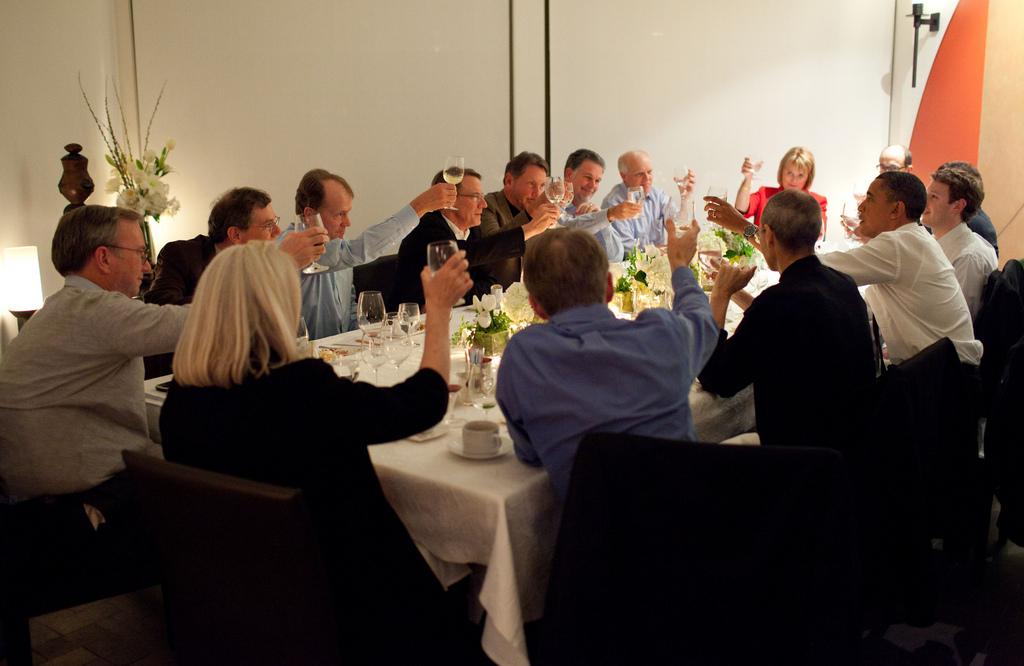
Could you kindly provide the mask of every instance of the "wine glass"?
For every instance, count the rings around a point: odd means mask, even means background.
[[[562,207],[563,211],[559,216],[558,222],[560,223],[564,220],[568,220],[571,216],[565,212],[565,208],[572,204],[574,197],[574,184],[570,181],[564,181],[564,193],[560,202],[556,202]]]
[[[376,333],[370,334],[375,336],[366,340],[367,344],[363,351],[363,361],[374,370],[375,384],[379,384],[379,368],[389,361],[385,347],[382,343],[382,336],[376,334],[381,332],[379,328]]]
[[[408,302],[406,303],[401,303],[398,310],[399,318],[399,324],[406,333],[408,340],[408,345],[414,347],[419,345],[411,338],[417,331],[421,317],[418,303]]]
[[[378,337],[381,329],[386,319],[386,312],[382,295],[380,291],[364,291],[359,293],[357,304],[357,322],[364,335],[364,340],[372,341],[372,339]]]
[[[306,356],[311,355],[310,346],[310,342],[308,330],[304,317],[300,316],[297,331],[297,346],[301,355]]]
[[[494,378],[486,371],[482,371],[476,379],[470,383],[470,396],[474,405],[484,410],[485,420],[491,421],[489,414],[491,410],[496,406],[496,399],[494,394],[495,382]]]
[[[860,224],[859,212],[857,211],[858,206],[856,203],[844,202],[842,213],[840,218],[844,228],[846,241],[860,242],[860,238],[855,233]]]
[[[453,240],[431,242],[427,248],[427,261],[432,277],[458,250],[457,243]]]
[[[853,198],[858,205],[863,202],[866,197],[867,189],[867,185],[862,181],[854,182],[852,193]]]
[[[458,398],[463,387],[461,384],[448,384],[449,399],[448,402],[448,408],[445,419],[445,423],[449,425],[456,425],[464,423],[464,419],[460,418],[455,415],[455,411],[457,408]]]
[[[383,340],[386,356],[394,363],[398,371],[402,363],[410,356],[412,349],[406,343],[407,336],[400,325],[397,313],[394,318],[383,328]]]
[[[760,154],[754,153],[750,153],[745,158],[751,162],[753,175],[752,180],[760,180],[759,176],[759,172],[763,165],[763,158]]]
[[[559,204],[564,197],[565,189],[565,185],[561,176],[551,176],[546,179],[545,184],[545,195],[548,200],[553,203]]]
[[[684,201],[689,198],[695,184],[689,180],[689,168],[685,165],[674,168],[674,181],[679,191],[681,200]]]
[[[323,226],[321,218],[319,213],[314,211],[310,208],[306,208],[302,214],[298,215],[298,219],[297,230],[303,227],[308,228],[319,227]],[[323,272],[328,270],[328,267],[320,264],[315,260],[301,270],[305,274],[314,274]]]
[[[464,158],[460,156],[451,156],[450,154],[447,158],[443,172],[443,177],[446,182],[450,184],[457,185],[462,182],[464,175]],[[455,206],[447,206],[443,209],[452,210],[456,210]]]
[[[700,281],[700,285],[704,291],[709,292],[712,290],[715,277],[721,265],[723,255],[721,245],[718,241],[717,237],[704,237],[698,239],[698,251],[697,249],[698,262],[703,270]]]
[[[642,186],[635,187],[629,187],[627,190],[627,198],[630,202],[638,204],[642,204],[644,197],[644,192]]]

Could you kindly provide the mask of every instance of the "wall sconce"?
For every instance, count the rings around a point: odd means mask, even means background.
[[[932,13],[926,18],[923,13],[923,3],[914,3],[912,6],[912,14],[906,16],[914,18],[914,32],[915,30],[914,42],[912,76],[912,87],[916,87],[916,79],[918,56],[918,52],[919,28],[923,25],[928,25],[930,32],[938,32],[939,28],[940,12]]]
[[[8,285],[9,311],[17,318],[19,331],[27,320],[42,306],[43,302],[37,247],[33,246],[6,248],[4,254],[6,269],[6,284]]]

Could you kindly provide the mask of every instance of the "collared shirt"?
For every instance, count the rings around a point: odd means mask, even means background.
[[[449,227],[452,231],[455,236],[456,240],[466,241],[468,238],[470,233],[470,229],[463,230],[458,227],[450,220],[445,216],[444,216],[447,223]]]
[[[593,233],[607,254],[609,261],[614,262],[621,262],[625,253],[621,241],[615,233],[608,218],[608,210],[604,209],[589,213],[576,215],[576,207],[570,203],[563,211],[572,217],[560,221],[563,226],[582,229]]]
[[[411,205],[407,205],[390,218],[369,228],[354,240],[334,239],[325,244],[325,254],[316,261],[330,269],[319,274],[301,274],[302,311],[311,339],[318,339],[354,329],[356,325],[356,310],[352,268],[372,261],[400,242],[420,221]],[[278,238],[279,245],[288,234],[296,231],[297,221],[291,223]]]
[[[961,223],[937,240],[941,250],[953,266],[955,275],[967,302],[972,321],[976,318],[982,304],[982,295],[988,276],[997,268],[998,260],[994,248],[983,238],[969,228],[967,224]]]
[[[593,432],[628,433],[697,441],[688,399],[691,383],[714,349],[719,331],[707,298],[688,269],[682,266],[673,273],[674,310],[652,309],[642,312],[635,321],[618,320],[605,304],[597,303],[557,313],[548,323],[531,326],[515,335],[509,342],[498,370],[496,397],[505,415],[518,457],[525,463],[545,466],[555,490],[565,497],[576,449],[584,435]]]
[[[666,241],[664,225],[665,213],[671,200],[668,194],[659,188],[652,186],[649,193],[644,197],[641,217],[613,222],[610,225],[623,249],[623,254],[631,252],[635,245],[642,247],[649,245],[664,245]],[[627,200],[627,186],[620,181],[605,198],[600,206],[603,210]],[[605,240],[599,235],[598,240],[604,244]],[[606,253],[610,247],[605,246]]]
[[[850,275],[859,286],[870,285],[863,295],[876,320],[887,347],[890,362],[899,363],[908,359],[943,337],[948,337],[954,344],[962,362],[977,365],[982,355],[982,344],[975,339],[969,310],[951,265],[934,239],[923,226],[908,222],[892,232],[883,232],[860,247],[843,252],[832,252],[819,256],[823,264]]]

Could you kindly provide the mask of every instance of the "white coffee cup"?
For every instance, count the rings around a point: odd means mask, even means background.
[[[498,424],[490,421],[470,421],[464,425],[462,432],[463,451],[468,455],[477,456],[490,455],[495,453],[499,450],[501,442],[498,430]]]

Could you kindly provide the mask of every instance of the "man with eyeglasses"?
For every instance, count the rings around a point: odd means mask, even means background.
[[[328,271],[301,275],[302,313],[312,340],[355,329],[357,325],[356,294],[353,287],[353,267],[374,261],[399,242],[418,224],[421,215],[455,202],[456,186],[445,183],[434,184],[389,218],[371,227],[354,239],[345,239],[344,235],[351,223],[349,216],[352,210],[353,190],[343,177],[323,169],[312,169],[302,177],[295,195],[296,221],[287,227],[278,242],[283,247],[292,235],[305,233],[297,228],[299,216],[318,214],[330,239],[324,247],[324,254],[318,261]]]
[[[399,263],[394,292],[388,309],[402,302],[414,302],[424,305],[424,298],[419,274],[427,262],[427,246],[434,241],[455,240],[459,248],[465,250],[474,286],[465,296],[466,300],[486,295],[497,282],[488,265],[496,261],[521,258],[526,248],[526,240],[544,231],[556,221],[557,213],[551,210],[535,215],[529,222],[483,237],[480,231],[481,218],[488,205],[483,194],[480,174],[472,169],[465,169],[462,182],[458,186],[455,210],[444,209],[426,214],[421,218],[417,227],[402,241],[399,251]],[[434,185],[443,182],[443,172],[438,172],[433,179]]]
[[[895,171],[913,172],[911,150],[904,146],[895,144],[883,150],[879,157],[877,168],[880,173]],[[966,222],[968,228],[986,240],[993,248],[998,259],[998,246],[997,235],[990,217],[979,207]]]
[[[270,196],[265,192],[254,188],[242,187],[229,190],[215,202],[208,219],[208,235],[201,234],[190,240],[175,241],[165,245],[159,255],[153,283],[143,298],[147,303],[184,305],[191,302],[200,276],[217,252],[231,246],[255,240],[264,241],[273,240],[281,234],[280,219],[273,210]],[[298,268],[322,256],[327,238],[324,228],[313,228],[294,235],[286,242],[280,243],[280,248],[293,257]]]
[[[123,449],[160,455],[160,449],[150,438],[144,392],[142,356],[173,351],[186,319],[188,308],[150,305],[135,299],[147,268],[146,245],[136,212],[121,208],[92,205],[79,207],[61,216],[54,235],[51,254],[54,266],[65,279],[63,288],[49,296],[9,345],[0,364],[0,504],[12,504],[9,515],[19,531],[16,543],[27,550],[18,554],[30,569],[40,565],[40,576],[64,565],[101,576],[144,562],[156,562],[156,552],[121,457]]]

